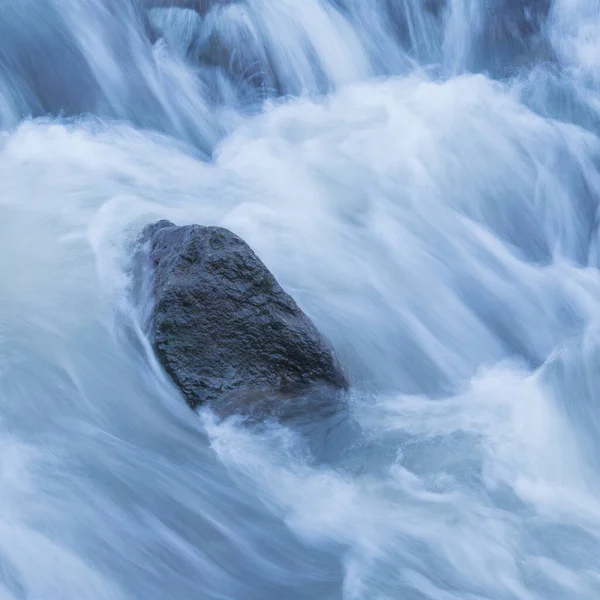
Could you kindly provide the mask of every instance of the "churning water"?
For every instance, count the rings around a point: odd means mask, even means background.
[[[0,0],[0,599],[5,600],[339,600],[495,600],[598,599],[600,595],[600,111],[600,0],[214,0],[195,12],[181,2],[129,0]],[[245,238],[333,343],[353,384],[347,417],[298,427],[219,420],[208,411],[193,415],[157,367],[129,302],[131,249],[142,226],[159,218],[226,226]]]

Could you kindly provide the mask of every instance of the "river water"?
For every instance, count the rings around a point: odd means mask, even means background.
[[[600,597],[600,250],[597,217],[600,197],[600,0],[217,0],[202,16],[189,9],[125,0],[0,0],[0,600],[315,600],[501,600],[596,599]],[[226,226],[245,238],[333,344],[352,383],[347,415],[297,425],[220,420],[206,409],[192,414],[156,364],[130,301],[132,248],[143,225],[157,219]]]

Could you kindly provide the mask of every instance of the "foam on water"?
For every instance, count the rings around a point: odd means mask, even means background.
[[[555,1],[540,29],[498,23],[505,0],[484,6],[470,2],[249,0],[219,5],[204,17],[180,8],[142,10],[141,3],[40,1],[34,4],[3,0],[0,33],[0,414],[0,598],[46,600],[71,598],[392,599],[596,599],[600,593],[600,529],[597,376],[600,288],[597,214],[600,195],[599,85],[594,51],[598,1]],[[297,428],[268,423],[248,426],[235,419],[222,422],[208,411],[192,415],[155,362],[130,301],[132,247],[143,224],[165,217],[181,224],[195,222],[227,226],[246,239],[334,344],[353,384],[347,417]],[[489,23],[534,38],[553,50],[541,56],[538,45],[524,40],[518,59],[497,34],[493,48],[485,43]],[[540,3],[525,2],[530,17]]]

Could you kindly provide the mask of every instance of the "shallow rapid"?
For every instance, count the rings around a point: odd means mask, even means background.
[[[0,600],[511,600],[590,599],[600,598],[600,298],[600,0],[216,0],[205,12],[143,0],[0,0]],[[159,219],[228,227],[246,240],[332,343],[352,385],[344,418],[293,426],[220,419],[207,408],[193,414],[157,364],[131,299],[133,249],[142,226]]]

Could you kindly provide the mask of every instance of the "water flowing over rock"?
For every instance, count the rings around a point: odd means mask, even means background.
[[[209,11],[212,7],[227,3],[230,0],[144,0],[144,7],[148,9],[155,8],[180,8],[192,10],[202,15]]]
[[[600,600],[600,0],[0,0],[0,600]],[[184,224],[222,224],[245,240],[330,341],[352,384],[348,392],[331,349],[243,241],[219,228],[162,224],[148,228],[145,260],[135,260],[142,228],[162,218]]]
[[[263,263],[242,239],[226,229],[196,225],[178,227],[168,221],[161,221],[145,228],[141,238],[148,247],[154,277],[153,290],[155,304],[152,315],[154,348],[161,363],[177,385],[192,408],[221,396],[239,393],[280,391],[282,399],[293,390],[300,390],[309,384],[324,384],[337,389],[346,387],[346,380],[331,349],[308,318],[279,284]]]

